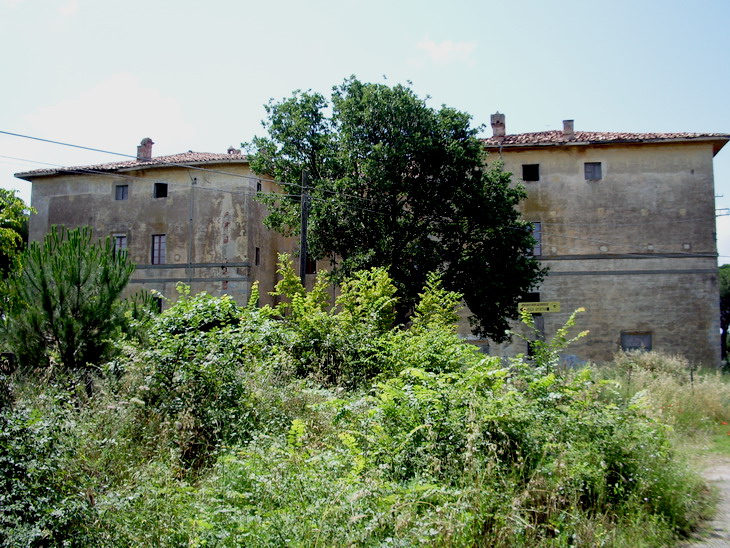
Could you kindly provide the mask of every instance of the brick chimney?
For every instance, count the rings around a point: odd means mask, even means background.
[[[496,113],[491,115],[491,124],[493,131],[493,137],[505,137],[505,115],[501,114],[497,111]]]
[[[565,140],[575,140],[574,125],[574,120],[563,120],[563,135]]]
[[[141,142],[137,149],[137,161],[148,161],[152,159],[152,145],[155,143],[149,138],[144,138]]]

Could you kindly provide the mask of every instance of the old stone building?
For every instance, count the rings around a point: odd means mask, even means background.
[[[245,156],[233,148],[222,154],[190,152],[168,156],[152,157],[152,140],[146,138],[139,147],[136,160],[80,167],[32,171],[15,175],[32,183],[31,205],[38,211],[30,220],[30,240],[41,240],[52,225],[72,227],[90,225],[97,237],[111,236],[118,248],[126,249],[131,260],[137,265],[128,290],[156,290],[169,298],[175,298],[177,281],[190,284],[192,292],[206,291],[214,295],[230,294],[240,302],[247,301],[252,281],[260,280],[264,287],[273,288],[277,251],[292,251],[292,243],[262,226],[266,208],[254,199],[256,192],[271,192],[276,185],[252,174]]]
[[[535,318],[537,326],[549,336],[579,307],[587,309],[579,318],[579,329],[589,329],[591,334],[570,349],[576,360],[605,361],[620,349],[646,348],[684,354],[696,363],[717,364],[720,358],[720,338],[713,163],[713,158],[730,138],[727,134],[661,133],[630,134],[575,131],[572,120],[565,121],[562,130],[520,134],[506,134],[504,114],[492,115],[493,137],[485,141],[489,163],[499,161],[525,185],[528,197],[521,207],[524,218],[534,223],[538,244],[534,253],[550,272],[540,287],[524,300],[559,303],[560,311],[544,313]],[[526,351],[527,344],[518,339],[508,346],[491,348],[493,353],[513,354]]]
[[[524,217],[535,224],[536,255],[550,272],[544,281],[525,301],[558,303],[535,317],[538,328],[549,337],[578,306],[587,309],[579,318],[579,329],[590,329],[590,335],[569,349],[571,361],[605,361],[621,348],[650,348],[685,354],[694,361],[709,364],[719,363],[719,314],[713,171],[713,158],[730,138],[727,134],[635,134],[574,131],[572,121],[565,121],[563,130],[507,135],[504,115],[492,115],[493,137],[484,141],[489,163],[500,161],[526,186],[528,197],[521,207]],[[137,266],[129,291],[154,289],[173,299],[177,281],[188,283],[194,293],[204,290],[214,295],[228,294],[245,303],[253,280],[261,281],[263,303],[275,283],[276,252],[293,252],[297,243],[264,228],[265,207],[254,199],[255,193],[277,191],[277,184],[253,175],[243,154],[233,148],[223,154],[189,152],[172,156],[152,157],[152,140],[144,139],[135,160],[82,167],[31,171],[16,175],[33,183],[31,203],[37,210],[30,223],[30,239],[41,240],[51,225],[92,226],[97,236],[112,235],[118,247],[125,248]],[[516,338],[511,344],[497,345],[475,340],[492,354],[511,355],[528,351],[528,344]],[[465,321],[460,330],[468,338],[469,329]]]

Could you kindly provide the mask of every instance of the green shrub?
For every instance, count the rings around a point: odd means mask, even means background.
[[[75,446],[68,422],[71,416],[65,412],[59,399],[51,408],[56,410],[55,414],[48,414],[46,410],[25,407],[9,408],[0,411],[0,545],[18,547],[45,546],[88,546],[94,543],[88,532],[96,516],[92,500],[74,472]]]

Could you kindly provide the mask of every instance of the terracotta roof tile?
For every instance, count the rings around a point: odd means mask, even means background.
[[[726,141],[730,139],[730,135],[717,133],[635,133],[613,132],[598,132],[576,131],[573,139],[567,139],[562,130],[548,131],[507,135],[500,139],[494,137],[482,140],[486,147],[513,146],[547,145],[603,143],[649,142],[698,139],[707,140],[717,139]]]
[[[138,168],[151,167],[196,165],[210,163],[225,163],[246,161],[248,157],[244,154],[239,154],[196,152],[191,151],[184,153],[155,157],[148,161],[132,160],[92,165],[33,170],[28,172],[16,173],[15,176],[22,179],[28,179],[33,177],[78,172],[113,172]]]

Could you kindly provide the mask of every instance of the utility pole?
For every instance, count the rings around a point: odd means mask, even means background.
[[[308,252],[307,249],[307,227],[309,211],[309,196],[308,192],[309,184],[309,174],[306,169],[302,171],[301,211],[300,249],[300,277],[302,285],[305,286],[306,269]]]

